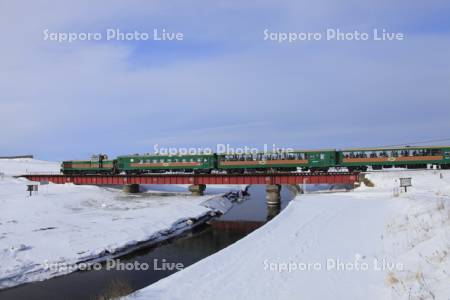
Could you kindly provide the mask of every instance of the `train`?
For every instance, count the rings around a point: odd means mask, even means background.
[[[264,152],[237,154],[233,153],[219,154],[215,153],[190,155],[162,155],[158,154],[132,155],[119,156],[110,160],[106,154],[95,155],[89,160],[79,160],[63,161],[61,167],[61,173],[68,175],[115,175],[120,174],[135,175],[172,172],[181,173],[207,174],[218,172],[233,174],[239,174],[259,172],[294,172],[299,171],[322,172],[345,169],[350,172],[357,171],[366,171],[369,167],[373,170],[396,167],[405,168],[427,168],[430,164],[442,169],[450,169],[450,146],[406,146],[402,147],[362,148],[341,149],[299,150],[284,152]]]

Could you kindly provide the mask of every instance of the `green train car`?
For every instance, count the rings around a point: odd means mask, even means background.
[[[324,150],[316,150],[312,151],[308,150],[298,150],[287,153],[278,152],[264,153],[234,154],[221,154],[217,155],[217,168],[231,173],[242,173],[252,171],[297,171],[298,169],[316,171],[326,171],[330,167],[334,167],[336,163],[336,151],[332,149],[328,149]]]
[[[216,154],[206,154],[204,155],[184,155],[180,156],[160,155],[130,155],[117,157],[117,165],[119,172],[124,172],[127,174],[160,173],[171,171],[183,172],[192,173],[190,172],[199,173],[209,173],[216,168]]]
[[[83,161],[79,160],[67,161],[63,161],[61,165],[61,173],[68,175],[75,174],[85,175],[94,174],[114,174],[116,171],[115,160],[108,160],[108,156],[100,154],[102,155],[96,155],[92,156],[91,160],[85,160]]]
[[[426,168],[428,164],[438,165],[445,169],[450,167],[450,147],[440,147],[436,146],[420,147],[413,146],[415,147],[400,147],[378,148],[361,148],[345,149],[338,151],[338,166],[349,168],[349,171],[358,170],[365,171],[369,165],[375,170],[385,168],[397,167],[412,168]]]
[[[207,173],[216,172],[235,173],[239,174],[253,172],[288,172],[297,171],[326,172],[332,168],[336,169],[345,168],[349,171],[365,171],[370,167],[375,170],[385,168],[397,167],[410,168],[425,168],[429,165],[436,165],[444,169],[450,168],[450,146],[416,146],[412,147],[360,148],[355,148],[339,150],[332,149],[316,150],[297,150],[290,152],[278,152],[238,154],[169,155],[132,155],[120,156],[113,160],[108,160],[107,156],[102,154],[93,156],[91,160],[81,161],[64,161],[60,170],[64,174],[137,174],[174,172],[187,173]]]

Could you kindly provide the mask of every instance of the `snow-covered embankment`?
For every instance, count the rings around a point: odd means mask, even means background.
[[[4,173],[0,180],[0,289],[31,281],[41,280],[60,275],[74,270],[74,265],[79,262],[100,260],[112,257],[143,242],[158,241],[172,237],[196,225],[192,220],[202,219],[215,211],[224,212],[231,207],[230,201],[213,194],[200,197],[193,197],[187,194],[177,194],[173,196],[160,196],[149,193],[134,195],[125,195],[119,190],[103,188],[93,186],[57,185],[52,184],[41,186],[38,194],[29,197],[26,191],[27,180],[14,178],[10,175],[22,174],[27,171],[40,172],[58,172],[60,164],[23,159],[21,160],[0,160],[0,172]]]
[[[352,192],[314,195],[302,195],[293,200],[283,212],[270,222],[238,242],[209,257],[130,296],[135,299],[351,299],[447,299],[450,291],[450,172],[425,170],[370,173],[368,177],[376,187],[362,187]],[[399,192],[399,177],[412,177],[413,186],[407,193]]]

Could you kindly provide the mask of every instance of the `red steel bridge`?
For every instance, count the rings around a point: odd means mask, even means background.
[[[256,185],[254,184],[275,185],[312,184],[354,184],[359,182],[359,173],[347,173],[338,172],[334,173],[271,173],[235,174],[162,174],[140,175],[61,175],[32,174],[18,176],[26,178],[32,181],[43,182],[51,182],[57,184],[73,183],[79,185],[120,185],[143,184],[186,184],[190,185],[229,184]]]

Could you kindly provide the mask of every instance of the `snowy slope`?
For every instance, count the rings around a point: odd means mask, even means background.
[[[24,158],[22,159],[0,159],[0,172],[6,175],[11,175],[11,176],[37,172],[44,173],[59,173],[60,169],[60,163],[44,161],[33,159]]]
[[[57,185],[52,184],[41,186],[38,194],[29,197],[25,190],[28,181],[5,175],[0,180],[0,288],[10,287],[24,282],[40,280],[68,272],[71,266],[77,262],[95,259],[100,257],[105,258],[140,242],[151,240],[155,241],[165,239],[190,228],[192,225],[189,219],[204,216],[215,210],[225,211],[231,207],[227,199],[211,195],[200,197],[193,197],[188,195],[162,196],[149,194],[125,195],[121,190],[102,188],[93,186]],[[46,171],[53,171],[60,167],[56,164],[30,160],[6,161],[0,160],[0,171],[9,174],[20,174],[25,170]],[[55,270],[57,264],[68,267]]]
[[[385,242],[386,246],[393,257],[404,266],[403,270],[389,273],[387,277],[387,281],[393,299],[450,299],[450,171],[411,171],[407,172],[397,172],[394,177],[381,174],[374,174],[370,176],[372,180],[378,183],[379,188],[391,191],[394,198],[399,208],[386,225]],[[397,194],[398,177],[411,177],[413,181],[413,187],[406,193]]]
[[[450,171],[403,171],[371,174],[367,177],[377,185],[373,188],[363,187],[353,192],[315,195],[301,195],[291,202],[285,210],[269,223],[238,242],[207,258],[130,296],[134,299],[351,299],[448,299],[450,283],[450,199]],[[397,192],[399,177],[413,177],[413,186],[406,194]]]

